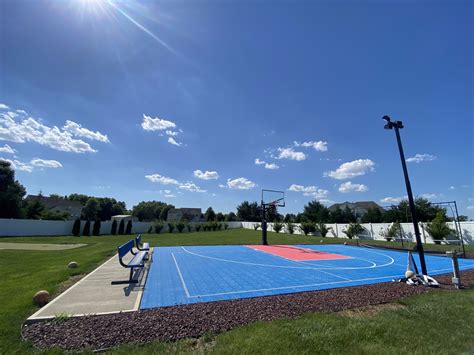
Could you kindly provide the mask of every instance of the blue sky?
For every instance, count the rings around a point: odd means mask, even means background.
[[[19,179],[30,193],[81,193],[125,200],[129,208],[143,200],[162,200],[181,207],[214,207],[217,211],[230,212],[243,200],[258,200],[262,188],[285,190],[287,205],[280,213],[301,211],[305,203],[315,198],[327,203],[370,199],[387,206],[406,195],[394,132],[384,130],[381,117],[387,114],[406,123],[402,136],[414,193],[434,201],[457,200],[461,213],[474,217],[473,118],[473,4],[468,1],[175,1],[9,1],[0,3],[0,157],[13,161]]]

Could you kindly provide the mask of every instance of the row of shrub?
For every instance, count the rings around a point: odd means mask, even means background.
[[[175,231],[179,233],[188,232],[188,233],[193,231],[197,232],[202,231],[208,231],[227,230],[229,226],[227,223],[222,223],[215,221],[211,221],[206,223],[196,223],[178,222],[174,223],[170,222],[166,223],[161,222],[157,222],[154,226],[150,226],[148,233],[156,232],[154,233],[158,234],[164,231],[165,227],[167,227],[169,233],[173,233]]]
[[[111,230],[110,234],[115,235],[127,235],[132,234],[132,222],[130,219],[125,226],[124,220],[121,220],[119,224],[115,219],[112,223]],[[82,232],[82,236],[91,236],[89,235],[99,236],[101,228],[101,221],[99,220],[94,221],[92,227],[92,232],[91,229],[91,221],[87,220],[84,225]],[[76,219],[73,225],[72,234],[75,236],[81,236],[81,219]]]
[[[308,222],[303,222],[298,225],[295,225],[290,222],[285,223],[275,222],[273,225],[273,231],[278,233],[285,230],[292,235],[297,227],[304,235],[318,235],[324,238],[333,227],[327,227],[324,223]],[[422,224],[422,228],[424,228],[432,238],[436,244],[440,244],[443,240],[447,240],[449,236],[456,238],[455,231],[447,225],[447,221],[443,215],[440,212],[435,219],[431,223]],[[382,229],[379,233],[382,237],[388,241],[394,241],[405,238],[405,233],[400,223],[398,221],[393,223],[388,229]],[[356,223],[351,223],[342,231],[350,240],[362,234],[366,233],[367,231],[360,223],[354,222]],[[254,230],[261,228],[261,224],[254,224]]]

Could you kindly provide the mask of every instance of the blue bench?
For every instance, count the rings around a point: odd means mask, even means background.
[[[112,281],[112,284],[137,283],[139,281],[133,279],[133,273],[135,269],[140,268],[144,268],[145,264],[145,260],[148,254],[148,251],[144,250],[136,252],[133,251],[134,243],[133,239],[118,247],[119,264],[126,268],[130,268],[130,276],[128,281]],[[127,263],[122,259],[130,252],[134,257]]]
[[[150,249],[149,243],[146,242],[142,244],[141,239],[141,234],[138,234],[135,239],[135,244],[136,248],[140,251],[149,251]]]

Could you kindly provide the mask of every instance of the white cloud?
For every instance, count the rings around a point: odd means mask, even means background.
[[[176,136],[180,133],[179,132],[170,130],[166,130],[166,132],[165,133],[170,136]]]
[[[399,203],[403,200],[407,199],[407,196],[402,196],[404,197],[386,197],[380,200],[383,203]]]
[[[92,152],[97,152],[97,150],[93,149],[90,144],[80,139],[74,139],[72,133],[61,129],[56,126],[50,127],[43,124],[38,120],[31,117],[18,121],[16,121],[14,116],[9,113],[0,113],[0,139],[17,143],[23,143],[30,141],[47,146],[53,149],[66,152],[81,153]]]
[[[247,190],[253,188],[258,185],[244,177],[240,177],[232,180],[230,179],[227,180],[227,186],[231,189]]]
[[[457,188],[455,186],[451,186],[450,185],[449,190],[454,190]]]
[[[172,178],[163,176],[159,174],[154,174],[150,175],[146,175],[145,178],[146,178],[152,182],[157,183],[159,183],[165,185],[177,185],[178,188],[184,190],[195,192],[204,192],[207,190],[203,190],[198,187],[198,186],[191,182],[182,183]],[[169,194],[172,192],[169,190],[164,190],[165,194]]]
[[[353,184],[352,182],[348,181],[349,182],[342,183],[339,187],[339,191],[343,193],[356,192],[365,192],[369,190],[369,189],[366,185],[360,184]]]
[[[169,137],[168,139],[168,143],[172,144],[173,145],[178,146],[178,147],[182,145],[182,143],[181,142],[177,142],[173,137]]]
[[[265,169],[275,170],[280,168],[279,167],[277,164],[273,163],[265,163]]]
[[[258,158],[256,158],[255,161],[255,165],[262,165],[266,163],[265,161],[261,160]]]
[[[11,160],[6,158],[0,157],[0,160],[3,160],[8,162],[11,164],[11,168],[15,170],[28,172],[32,172],[34,168],[29,164],[21,162],[17,160]]]
[[[322,151],[320,152],[326,151],[328,150],[327,145],[328,143],[324,141],[316,141],[318,142],[312,141],[307,141],[309,142],[297,143],[299,142],[294,142],[295,146],[298,147],[312,147],[317,151]]]
[[[157,118],[159,117],[154,118],[150,118],[152,117],[143,114],[143,121],[141,125],[144,130],[149,131],[164,130],[172,128],[172,129],[176,128],[176,124],[174,122],[163,119]]]
[[[406,158],[406,162],[413,162],[418,163],[426,161],[432,161],[436,159],[437,159],[437,157],[433,155],[427,154],[416,154],[415,156],[407,159]]]
[[[31,165],[37,167],[54,168],[58,168],[62,167],[62,164],[59,162],[55,160],[46,160],[38,158],[31,160]]]
[[[469,205],[468,207],[467,205],[467,210],[474,210],[474,205]]]
[[[2,153],[15,154],[17,151],[9,146],[10,145],[6,144],[2,147],[0,147],[0,153]]]
[[[326,198],[329,193],[329,191],[324,189],[318,188],[315,186],[306,186],[294,184],[292,184],[288,189],[289,191],[298,192],[302,192],[304,196],[311,196],[315,198]]]
[[[172,198],[177,197],[175,195],[171,194],[165,194],[164,196],[168,198]]]
[[[0,109],[4,110],[8,110],[9,108],[10,107],[5,104],[1,103],[0,104]]]
[[[341,165],[334,171],[325,172],[324,175],[338,180],[347,179],[363,175],[370,171],[375,171],[374,167],[375,163],[369,159],[360,159],[350,162],[346,162]]]
[[[275,158],[278,159],[288,159],[292,160],[301,161],[306,159],[306,155],[302,152],[295,151],[293,148],[278,148],[279,155]]]
[[[223,188],[227,188],[227,185],[222,184],[218,184],[218,187]]]
[[[145,178],[146,178],[152,182],[155,182],[160,183],[164,185],[168,185],[173,184],[173,185],[177,185],[181,184],[176,180],[168,177],[163,176],[159,174],[153,174],[151,175],[146,175]]]
[[[182,184],[181,184],[177,187],[180,189],[181,189],[193,192],[206,192],[206,190],[203,190],[193,183],[191,182],[187,182]]]
[[[103,142],[108,143],[109,141],[108,137],[98,131],[94,132],[86,128],[84,128],[79,124],[75,122],[68,120],[67,120],[65,125],[64,125],[62,129],[67,132],[69,132],[75,136]]]
[[[27,112],[23,110],[19,109],[17,109],[16,112],[22,115],[26,115],[25,116],[27,115]]]
[[[195,170],[194,172],[194,176],[200,179],[206,180],[217,179],[220,177],[216,171],[207,171],[203,172],[200,170]]]

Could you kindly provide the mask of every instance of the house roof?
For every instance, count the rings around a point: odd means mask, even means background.
[[[28,195],[25,200],[28,201],[33,201],[38,200],[45,205],[46,208],[51,209],[57,207],[71,208],[75,208],[82,209],[82,204],[78,201],[73,201],[58,197],[49,197],[38,195]]]

